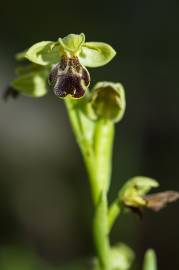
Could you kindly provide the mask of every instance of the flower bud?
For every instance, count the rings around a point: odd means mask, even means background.
[[[123,243],[119,243],[111,247],[109,253],[111,261],[111,268],[116,270],[120,269],[121,270],[126,270],[130,268],[134,260],[134,253],[131,248]],[[93,267],[92,269],[96,270],[100,270],[101,268],[99,262],[100,261],[96,258],[94,258],[93,263]]]
[[[78,57],[74,56],[70,56],[64,55],[61,59],[61,61],[53,67],[49,76],[49,82],[52,86],[55,94],[59,97],[63,98],[69,95],[74,98],[80,98],[84,96],[86,90],[89,85],[90,81],[90,76],[86,68],[79,63]]]
[[[103,118],[112,120],[113,122],[117,122],[121,120],[123,116],[125,109],[125,95],[123,86],[119,83],[104,82],[100,82],[95,85],[95,86],[92,91],[91,104],[91,106],[96,117],[97,118]]]

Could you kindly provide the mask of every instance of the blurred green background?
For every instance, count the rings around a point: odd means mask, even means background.
[[[85,1],[40,1],[7,0],[0,3],[0,89],[2,93],[14,75],[15,62],[14,54],[41,40],[55,40],[70,33],[85,33],[87,41],[103,41],[111,44],[118,52],[117,57],[107,66],[97,69],[90,70],[93,84],[99,80],[121,81],[126,88],[127,110],[124,119],[116,128],[114,154],[113,182],[110,194],[111,201],[123,182],[134,175],[146,175],[158,180],[161,185],[160,190],[179,189],[179,87],[179,2],[175,0],[141,1],[137,0]],[[16,270],[36,269],[30,262],[33,256],[37,256],[38,260],[43,260],[42,269],[51,269],[52,265],[64,265],[77,259],[88,257],[94,253],[91,231],[92,210],[88,183],[82,160],[77,146],[74,140],[63,103],[56,98],[52,93],[41,99],[21,97],[16,100],[10,100],[6,103],[1,99],[0,104],[0,265],[2,270]],[[159,213],[145,212],[142,220],[133,214],[124,216],[115,226],[112,235],[112,242],[122,240],[135,249],[138,262],[141,263],[144,251],[152,246],[158,254],[159,270],[179,269],[178,245],[179,239],[179,204],[175,203]]]

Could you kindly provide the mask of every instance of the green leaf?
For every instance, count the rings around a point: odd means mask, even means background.
[[[84,66],[91,67],[97,67],[102,66],[106,64],[110,61],[112,60],[112,59],[116,54],[115,50],[109,45],[105,43],[99,42],[86,42],[82,47],[79,56],[80,61]]]
[[[146,253],[145,253],[143,266],[143,270],[157,270],[157,260],[155,252],[153,249],[149,249],[149,251],[148,249]]]
[[[39,97],[44,96],[47,92],[47,88],[46,84],[47,74],[43,71],[39,72],[34,72],[20,76],[16,79],[11,82],[11,86],[24,95],[34,97]]]
[[[25,55],[25,56],[28,60],[37,64],[45,66],[45,65],[49,65],[57,63],[60,61],[60,55],[61,51],[60,49],[60,45],[54,42],[50,41],[44,41],[37,43],[28,49]]]
[[[84,44],[85,40],[85,36],[82,32],[80,35],[74,34],[70,34],[63,38],[59,38],[58,40],[62,47],[66,50],[70,52],[73,52],[74,53],[80,50],[82,45]]]

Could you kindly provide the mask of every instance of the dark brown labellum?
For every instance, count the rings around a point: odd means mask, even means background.
[[[50,73],[49,78],[49,82],[52,86],[54,90],[55,95],[62,98],[68,96],[66,95],[70,95],[75,98],[81,98],[85,93],[86,88],[89,86],[90,80],[90,76],[86,68],[81,65],[77,57],[73,56],[74,57],[68,57],[64,55],[59,63],[53,67]]]

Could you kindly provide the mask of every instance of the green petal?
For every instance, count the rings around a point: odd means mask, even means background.
[[[81,46],[84,44],[85,40],[85,36],[82,32],[80,35],[74,34],[70,34],[63,38],[59,38],[58,40],[62,47],[66,50],[70,52],[73,52],[74,53],[80,50]]]
[[[99,42],[86,42],[82,47],[81,51],[79,55],[80,62],[85,66],[90,67],[97,67],[102,66],[106,64],[110,61],[112,60],[112,59],[116,54],[115,50],[109,45],[105,43]]]
[[[11,86],[24,95],[34,97],[39,97],[44,96],[47,92],[47,88],[46,83],[47,75],[46,73],[41,71],[42,72],[34,72],[29,74],[23,75],[19,77],[11,82]]]
[[[49,65],[54,64],[59,62],[60,58],[60,45],[54,42],[50,41],[43,41],[33,45],[33,46],[28,49],[25,55],[26,58],[30,61],[40,65]]]

